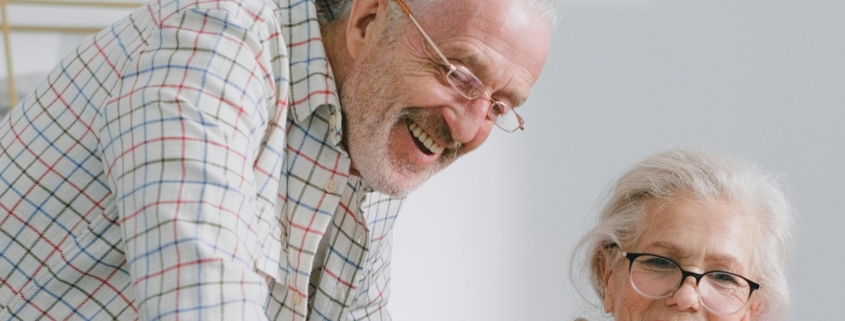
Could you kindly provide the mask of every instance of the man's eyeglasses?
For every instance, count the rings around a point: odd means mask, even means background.
[[[629,261],[629,276],[631,284],[638,293],[648,298],[655,299],[662,299],[673,295],[688,277],[695,278],[699,298],[704,307],[711,312],[717,314],[731,314],[739,311],[748,301],[753,291],[759,289],[760,285],[740,275],[721,271],[711,271],[701,274],[687,271],[681,268],[679,264],[668,258],[657,255],[644,253],[631,253],[621,252]]]
[[[433,49],[434,49],[443,61],[443,65],[446,69],[445,78],[454,89],[467,99],[472,100],[482,97],[482,96],[489,100],[491,104],[487,116],[501,129],[509,133],[519,130],[523,130],[524,121],[513,109],[512,107],[503,102],[493,99],[487,91],[483,83],[471,72],[466,68],[462,66],[456,66],[451,63],[439,49],[410,12],[405,4],[400,0],[396,0]]]

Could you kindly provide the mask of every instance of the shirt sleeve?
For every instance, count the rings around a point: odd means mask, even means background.
[[[268,121],[268,87],[272,87],[272,79],[265,74],[268,63],[262,60],[262,36],[243,14],[219,9],[189,9],[171,17],[162,17],[158,28],[149,38],[147,49],[140,53],[122,73],[117,95],[103,110],[99,128],[107,176],[120,214],[127,263],[132,280],[136,307],[142,320],[174,319],[189,320],[266,320],[264,305],[268,292],[266,282],[254,271],[256,207],[256,186],[253,168]]]

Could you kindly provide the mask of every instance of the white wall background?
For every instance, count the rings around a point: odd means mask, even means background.
[[[571,320],[589,308],[573,290],[567,275],[570,250],[589,225],[586,215],[592,211],[598,196],[616,175],[648,154],[673,146],[705,147],[751,159],[768,169],[785,173],[799,214],[797,246],[789,278],[794,299],[789,320],[834,320],[841,317],[836,308],[845,298],[845,275],[839,271],[845,264],[843,229],[845,221],[845,0],[792,1],[786,0],[713,1],[601,0],[561,0],[561,23],[552,44],[546,68],[527,105],[519,110],[526,120],[526,131],[515,134],[494,133],[487,144],[440,174],[411,196],[397,224],[394,249],[392,315],[399,321],[440,320]],[[20,33],[12,37],[17,74],[48,71],[81,38]],[[115,18],[122,13],[78,9],[70,13],[17,8],[9,19],[13,22],[62,21],[86,25]]]
[[[799,212],[797,246],[789,276],[793,299],[789,320],[841,320],[840,306],[845,298],[845,249],[845,64],[845,0],[786,1],[782,0],[726,1],[562,0],[560,25],[550,51],[547,65],[525,108],[519,110],[527,121],[524,133],[493,135],[484,147],[455,164],[412,195],[397,222],[394,248],[392,309],[397,320],[571,320],[584,312],[583,300],[573,292],[567,274],[570,250],[590,224],[585,218],[608,183],[629,166],[649,154],[672,146],[706,147],[754,160],[765,168],[785,173]]]

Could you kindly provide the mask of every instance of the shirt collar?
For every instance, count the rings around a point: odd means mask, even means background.
[[[324,3],[333,6],[347,0],[308,0],[304,1],[290,0],[275,0],[278,7],[277,14],[283,29],[282,35],[287,46],[289,66],[290,100],[290,118],[297,123],[301,123],[313,115],[316,110],[321,107],[327,107],[332,118],[336,120],[330,123],[333,127],[332,143],[336,145],[340,144],[342,134],[340,105],[336,83],[328,60],[320,31],[321,24],[329,21],[330,12],[322,9]]]

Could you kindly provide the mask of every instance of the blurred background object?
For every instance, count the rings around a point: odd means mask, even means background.
[[[0,78],[0,119],[24,96],[33,91],[47,73],[66,55],[70,53],[82,41],[143,4],[143,2],[135,0],[0,0],[0,10],[2,14],[0,24],[3,40],[3,61]]]

